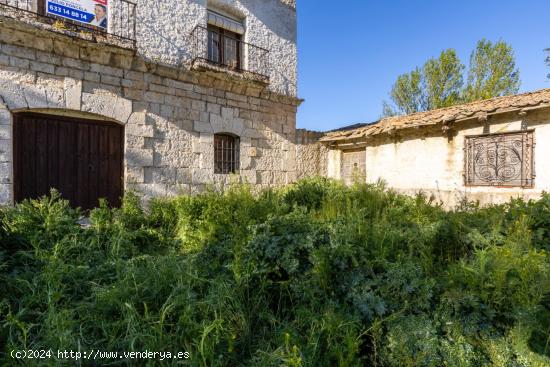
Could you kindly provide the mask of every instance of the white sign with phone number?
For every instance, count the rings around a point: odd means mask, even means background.
[[[88,25],[107,29],[107,22],[108,0],[48,0],[46,9],[47,13],[79,22],[88,24]]]

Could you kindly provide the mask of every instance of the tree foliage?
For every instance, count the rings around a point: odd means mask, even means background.
[[[438,58],[432,58],[425,63],[422,68],[417,68],[411,72],[406,74],[400,75],[391,90],[391,99],[394,105],[394,107],[387,103],[384,104],[384,115],[407,114],[449,106],[457,102],[460,96],[460,92],[463,82],[462,74],[464,67],[460,62],[455,50],[450,49],[442,52]]]
[[[465,68],[461,62],[455,50],[450,49],[443,51],[437,59],[431,59],[426,62],[424,66],[424,89],[426,93],[427,103],[426,109],[434,109],[446,107],[456,104],[460,101],[460,95],[463,84],[463,79],[462,74]]]
[[[426,108],[426,99],[422,89],[422,82],[423,72],[418,68],[417,68],[408,74],[404,74],[399,76],[391,92],[392,99],[399,108],[399,111],[406,114],[413,113]],[[388,104],[386,108],[392,108]]]
[[[516,68],[513,50],[511,46],[502,41],[494,43],[484,39],[478,42],[476,50],[472,54],[470,58],[470,66],[468,72],[468,81],[464,93],[464,101],[467,102],[514,94],[519,90],[520,83],[519,76],[519,70]]]
[[[455,50],[449,49],[441,52],[439,57],[428,60],[421,68],[417,68],[411,72],[399,76],[394,84],[390,93],[391,103],[384,101],[383,108],[383,115],[387,116],[425,111],[495,97],[517,93],[520,84],[519,71],[516,67],[512,47],[503,41],[494,43],[484,39],[479,41],[476,48],[471,54],[469,67],[465,76],[466,67],[461,62]]]

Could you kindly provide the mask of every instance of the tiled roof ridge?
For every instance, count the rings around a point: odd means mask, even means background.
[[[475,101],[469,103],[432,110],[413,113],[408,115],[394,116],[381,119],[378,123],[343,131],[336,130],[328,133],[321,140],[326,142],[341,140],[361,138],[367,136],[375,135],[398,129],[404,129],[409,127],[413,127],[433,125],[441,123],[450,123],[459,120],[463,120],[494,113],[502,113],[529,107],[540,106],[544,104],[550,106],[550,88],[513,95],[496,97],[488,99]]]
[[[421,111],[405,115],[392,116],[380,119],[380,122],[391,119],[395,118],[399,118],[410,117],[429,114],[438,112],[442,112],[460,108],[463,107],[474,106],[480,104],[487,104],[491,102],[497,102],[502,100],[511,99],[516,99],[527,96],[532,95],[536,95],[541,94],[541,92],[550,92],[550,88],[545,88],[539,90],[526,92],[513,95],[500,96],[491,98],[478,100],[462,104],[445,107],[440,108],[426,111]]]

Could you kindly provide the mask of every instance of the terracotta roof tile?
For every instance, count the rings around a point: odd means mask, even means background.
[[[440,124],[447,124],[466,119],[481,117],[492,114],[504,113],[526,108],[539,108],[550,106],[550,89],[544,89],[536,91],[512,96],[500,97],[434,110],[416,113],[403,116],[397,116],[385,118],[376,123],[349,130],[337,130],[326,134],[320,141],[329,143],[329,142],[361,138],[390,132],[391,131],[414,127],[429,126]]]

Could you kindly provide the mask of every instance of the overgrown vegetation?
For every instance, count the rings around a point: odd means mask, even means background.
[[[550,364],[550,194],[537,201],[514,200],[505,205],[481,208],[469,203],[449,213],[422,196],[409,199],[379,185],[358,185],[348,188],[326,179],[309,179],[282,189],[254,194],[245,186],[234,186],[222,194],[212,193],[153,202],[146,213],[140,206],[138,198],[128,194],[121,209],[102,207],[91,212],[91,225],[85,229],[76,223],[79,215],[56,195],[0,210],[0,361],[8,365],[16,364],[8,354],[13,349],[136,351],[188,351],[192,357],[183,363],[195,366],[546,366]],[[75,361],[37,360],[45,365],[71,364]],[[140,364],[176,365],[176,361],[139,361]],[[101,362],[126,365],[132,361],[118,360]]]

